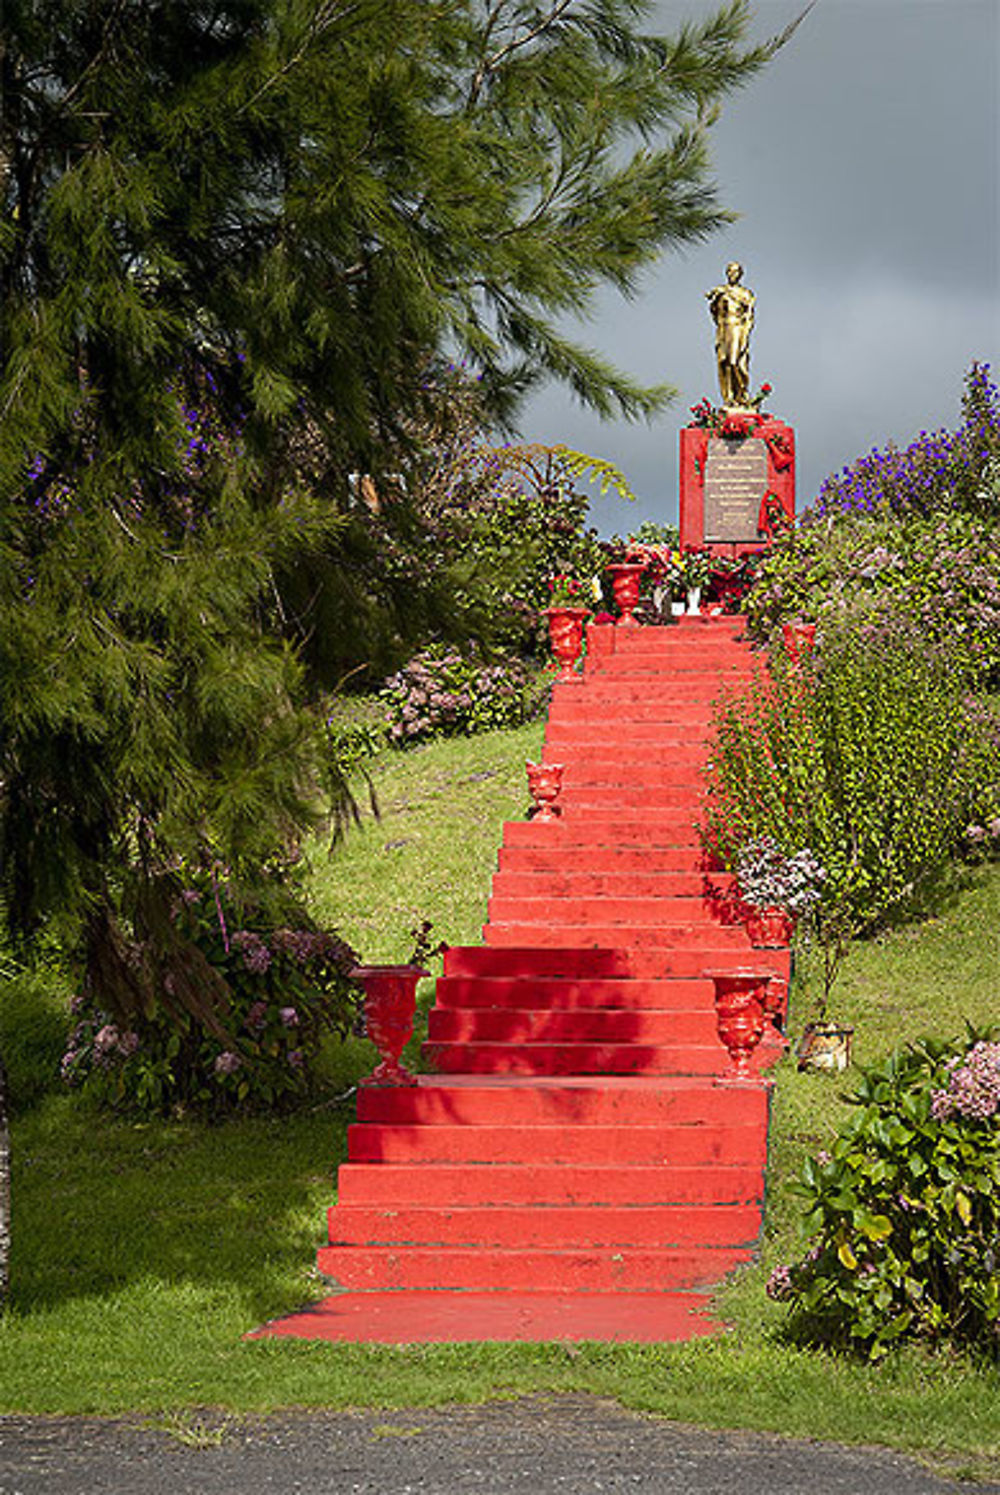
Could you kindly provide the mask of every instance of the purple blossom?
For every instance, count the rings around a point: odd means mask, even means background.
[[[253,974],[264,974],[271,966],[271,953],[264,941],[258,934],[248,930],[239,930],[232,935],[232,944],[241,950],[245,968]]]
[[[223,1076],[233,1074],[242,1067],[242,1060],[240,1056],[230,1051],[223,1051],[216,1056],[213,1066],[215,1074]]]
[[[280,1019],[284,1027],[289,1028],[293,1028],[298,1026],[300,1022],[299,1015],[296,1008],[291,1006],[287,1006],[280,1009],[279,1014]]]
[[[991,1120],[1000,1112],[1000,1043],[979,1041],[970,1048],[963,1058],[950,1061],[948,1081],[944,1089],[934,1092],[931,1104],[931,1116],[940,1121],[956,1116],[972,1120]]]

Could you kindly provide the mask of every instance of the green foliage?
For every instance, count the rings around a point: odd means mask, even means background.
[[[769,1283],[770,1295],[792,1301],[791,1333],[804,1342],[881,1357],[894,1345],[915,1337],[1000,1358],[1000,1154],[996,1146],[1000,1098],[1000,1047],[994,1034],[970,1032],[967,1039],[950,1043],[926,1039],[863,1071],[852,1099],[861,1112],[838,1136],[831,1152],[806,1161],[797,1191],[804,1202],[806,1226],[814,1232],[808,1253],[798,1263],[776,1269]],[[967,1077],[975,1072],[980,1082],[975,1094]]]
[[[436,737],[460,735],[519,726],[538,714],[543,704],[545,685],[517,660],[491,663],[474,654],[464,654],[435,645],[417,656],[386,683],[382,696],[386,704],[390,741],[396,746],[407,746]]]
[[[94,998],[74,999],[75,1022],[61,1066],[63,1078],[71,1085],[81,1085],[104,1102],[137,1114],[155,1114],[192,1106],[212,1116],[234,1109],[273,1108],[308,1091],[324,1032],[346,1034],[357,1017],[358,993],[348,974],[360,957],[341,939],[313,927],[275,927],[266,907],[235,904],[224,882],[214,873],[188,875],[177,897],[172,918],[228,992],[224,1015],[197,1015],[171,1006],[169,986],[165,1002],[119,1026]]]
[[[759,670],[750,687],[725,695],[716,710],[706,817],[706,840],[733,867],[745,843],[767,836],[788,854],[808,849],[826,870],[820,897],[810,918],[834,965],[851,934],[874,927],[914,897],[947,862],[972,819],[982,819],[984,806],[995,804],[1000,782],[1000,746],[967,698],[968,676],[959,660],[944,651],[925,653],[905,634],[868,635],[848,629],[828,635],[810,664],[796,668],[776,650],[769,675]]]
[[[34,969],[18,969],[11,965],[0,973],[0,1050],[7,1073],[10,1112],[16,1115],[35,1105],[58,1085],[59,1069],[69,1027],[67,978],[54,967],[40,966]]]
[[[966,655],[975,681],[986,687],[1000,679],[1000,525],[961,513],[897,517],[851,513],[807,521],[775,540],[760,564],[760,579],[750,595],[746,608],[751,628],[758,638],[766,638],[785,620],[800,614],[825,625],[850,619],[858,629],[885,630],[910,620],[930,646],[945,641]]]

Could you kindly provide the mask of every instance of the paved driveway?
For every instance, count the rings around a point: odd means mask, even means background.
[[[619,1495],[902,1495],[940,1495],[957,1490],[1000,1493],[1000,1482],[972,1486],[936,1476],[911,1459],[884,1450],[851,1448],[737,1432],[714,1433],[627,1412],[612,1403],[579,1395],[425,1411],[308,1413],[227,1420],[215,1414],[176,1419],[172,1431],[131,1420],[0,1417],[0,1495],[482,1495]]]

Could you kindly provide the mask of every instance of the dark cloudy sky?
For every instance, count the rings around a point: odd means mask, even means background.
[[[577,335],[650,383],[665,380],[680,388],[677,403],[651,425],[600,422],[559,390],[544,391],[525,409],[523,438],[569,445],[616,461],[640,498],[633,506],[595,497],[591,516],[602,532],[625,532],[643,519],[677,519],[677,434],[690,406],[706,394],[718,403],[712,328],[702,293],[723,279],[725,263],[738,258],[757,297],[750,380],[774,385],[769,408],[797,429],[799,507],[808,505],[825,476],[890,438],[905,446],[920,430],[958,425],[962,376],[974,359],[991,362],[995,381],[1000,367],[1000,0],[820,0],[766,71],[729,99],[712,136],[722,204],[742,214],[739,221],[701,246],[666,255],[631,304],[609,295]],[[666,31],[715,12],[715,0],[657,0],[648,29]],[[756,0],[753,35],[772,36],[802,10],[806,0]]]

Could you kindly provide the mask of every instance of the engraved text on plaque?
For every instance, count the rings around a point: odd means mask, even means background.
[[[709,440],[704,483],[704,541],[736,544],[758,542],[758,519],[761,502],[768,490],[767,447],[760,438],[730,439],[714,438]]]

